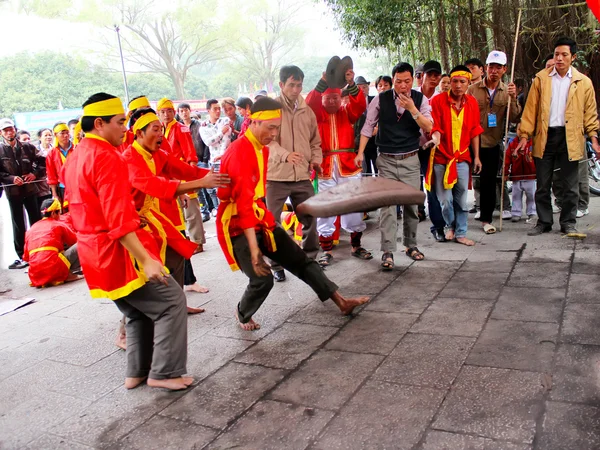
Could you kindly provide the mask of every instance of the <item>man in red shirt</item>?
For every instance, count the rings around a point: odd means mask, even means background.
[[[220,245],[232,270],[242,270],[250,281],[237,308],[236,316],[242,329],[252,331],[261,327],[252,318],[268,295],[274,283],[270,267],[263,259],[263,254],[305,282],[316,292],[322,301],[331,298],[343,314],[351,314],[354,308],[368,301],[368,297],[350,298],[346,299],[339,294],[337,286],[327,278],[317,262],[310,258],[276,222],[272,214],[267,208],[265,202],[266,176],[268,167],[269,151],[268,146],[278,135],[281,122],[281,103],[267,97],[256,100],[252,108],[251,123],[246,133],[231,145],[221,160],[221,172],[228,173],[232,184],[218,189],[219,203],[217,219],[217,232]]]
[[[68,126],[64,123],[59,123],[54,126],[53,130],[55,138],[55,146],[51,149],[46,157],[47,182],[51,189],[53,198],[58,199],[62,203],[64,200],[64,185],[58,177],[66,160],[73,151],[74,147],[70,139],[70,132]]]
[[[194,380],[186,376],[187,344],[187,320],[185,296],[180,286],[170,278],[160,259],[160,252],[151,234],[143,229],[132,198],[127,166],[117,148],[124,140],[126,118],[121,100],[109,94],[100,93],[92,96],[84,103],[81,127],[85,137],[63,167],[63,176],[72,214],[73,226],[77,234],[80,263],[93,298],[110,298],[127,318],[127,371],[125,387],[131,390],[146,380],[149,386],[177,390],[186,389]]]
[[[440,94],[433,98],[431,102],[433,120],[432,139],[437,146],[431,153],[425,185],[428,190],[435,188],[441,207],[446,226],[446,240],[453,240],[463,245],[472,246],[475,242],[466,237],[467,231],[468,212],[467,199],[472,162],[469,147],[473,150],[474,156],[473,164],[475,173],[480,173],[482,166],[479,157],[479,136],[483,131],[480,122],[480,115],[477,100],[471,95],[466,93],[472,76],[467,66],[458,65],[450,72],[451,82],[451,91]]]

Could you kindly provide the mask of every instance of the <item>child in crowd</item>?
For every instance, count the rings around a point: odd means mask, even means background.
[[[525,193],[526,199],[526,213],[528,217],[525,223],[532,223],[532,219],[536,214],[535,194],[536,188],[536,169],[532,154],[532,140],[530,139],[524,149],[517,151],[519,139],[515,137],[510,142],[506,151],[504,169],[505,176],[512,181],[512,199],[511,222],[517,222],[521,220],[522,212],[522,203],[523,193]]]

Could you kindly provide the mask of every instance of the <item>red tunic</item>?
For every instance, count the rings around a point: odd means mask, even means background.
[[[171,148],[171,153],[175,158],[183,160],[188,163],[197,163],[198,160],[189,128],[175,120],[174,120],[165,127],[164,134]]]
[[[55,285],[63,283],[69,275],[70,264],[63,253],[64,249],[73,246],[77,241],[76,236],[71,229],[59,220],[45,218],[33,224],[26,233],[23,259],[29,262],[29,269],[28,273],[32,286],[40,287],[48,285]]]
[[[132,130],[127,130],[125,134],[123,143],[116,148],[121,154],[128,148],[132,145],[135,140],[135,136]],[[167,139],[163,139],[160,148],[168,153],[172,152],[171,151],[171,147]]]
[[[140,228],[140,220],[132,198],[127,165],[115,147],[100,137],[88,133],[78,146],[78,150],[67,161],[63,169],[63,175],[70,203],[70,210],[74,228],[77,234],[78,252],[83,272],[92,297],[116,300],[126,296],[147,282],[140,265],[118,240],[134,231],[151,256],[160,261],[159,251],[149,230]]]
[[[336,114],[328,114],[322,104],[322,94],[316,90],[312,90],[306,98],[306,102],[315,113],[318,125],[323,153],[323,161],[321,165],[323,172],[320,177],[324,179],[332,178],[333,161],[336,157],[341,175],[345,177],[356,175],[362,171],[362,167],[357,167],[354,161],[356,156],[354,147],[355,141],[353,125],[363,114],[367,106],[365,97],[360,91],[355,95],[350,95],[348,104],[340,108]]]
[[[233,272],[239,269],[234,257],[231,241],[231,237],[242,235],[245,229],[252,228],[264,235],[266,244],[272,251],[276,249],[272,232],[276,225],[273,215],[267,208],[265,203],[266,179],[269,149],[258,142],[249,128],[244,136],[233,142],[223,156],[220,171],[229,175],[231,182],[228,186],[218,188],[218,196],[221,201],[218,207],[217,222],[217,234],[220,245]]]
[[[515,137],[510,142],[505,153],[504,160],[504,169],[506,177],[513,181],[536,180],[536,170],[535,163],[533,159],[532,151],[533,143],[531,139],[529,140],[525,149],[520,151],[515,155],[513,155],[513,151],[519,144],[519,138]]]
[[[46,161],[47,183],[50,185],[59,185],[59,183],[64,184],[59,176],[61,172],[62,168],[67,157],[69,157],[72,153],[74,149],[72,145],[67,154],[66,158],[62,153],[60,147],[57,146],[52,148],[49,152],[46,157]]]
[[[471,157],[469,149],[472,139],[484,132],[480,122],[479,106],[476,99],[470,94],[464,95],[464,101],[461,110],[457,112],[449,92],[437,95],[431,99],[432,114],[434,125],[431,133],[438,131],[441,135],[439,146],[431,151],[428,171],[425,177],[425,186],[428,190],[432,190],[433,170],[433,164],[439,164],[447,166],[444,178],[444,185],[446,189],[452,188],[457,180],[457,164],[461,162],[471,163]]]
[[[160,210],[159,199],[171,204],[176,198],[176,191],[182,178],[197,179],[204,177],[209,170],[194,167],[179,160],[161,150],[154,152],[148,152],[136,143],[123,152],[123,156],[128,165],[130,182],[133,188],[132,192],[136,208],[140,214],[148,219],[158,245],[161,250],[161,257],[165,263],[165,253],[167,245],[186,259],[190,259],[198,245],[185,239],[165,213]]]

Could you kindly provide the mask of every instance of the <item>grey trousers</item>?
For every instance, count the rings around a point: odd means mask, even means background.
[[[280,223],[283,207],[288,197],[290,198],[294,210],[298,205],[314,195],[314,189],[312,183],[308,180],[295,182],[267,181],[266,190],[266,200],[267,208],[271,211],[274,216],[276,221]],[[310,217],[305,217],[300,220],[302,227],[302,248],[310,258],[315,259],[319,250],[319,243],[318,239],[316,218]],[[274,261],[270,261],[273,271],[281,270],[282,267]]]
[[[317,262],[306,254],[281,227],[277,226],[273,232],[276,244],[276,251],[271,253],[265,245],[262,233],[257,233],[257,240],[262,253],[278,263],[285,269],[309,285],[318,296],[321,301],[327,300],[338,290],[338,286],[327,278]],[[238,315],[240,322],[247,323],[258,310],[270,292],[274,283],[272,273],[265,276],[258,276],[254,271],[252,263],[250,250],[247,239],[243,234],[232,238],[234,256],[241,270],[249,279],[249,283],[238,306]]]
[[[577,209],[582,211],[588,208],[590,196],[589,185],[588,161],[579,161],[579,194],[578,207]],[[555,196],[555,202],[558,207],[562,207],[563,187],[560,177],[560,172],[558,163],[555,163],[555,165],[552,183],[552,191]],[[583,159],[587,159],[587,155],[586,157]]]
[[[415,155],[404,159],[400,159],[384,154],[380,154],[376,161],[379,171],[379,176],[403,182],[418,189],[420,185],[420,163],[416,153]],[[380,208],[381,251],[386,252],[393,252],[397,251],[397,233],[398,227],[396,210],[396,206],[390,206]],[[416,205],[404,205],[403,224],[403,245],[408,248],[416,247],[417,243],[417,228],[419,221]]]
[[[162,284],[149,282],[127,296],[115,301],[116,306],[127,318],[126,328],[127,342],[127,377],[143,377],[148,376],[153,379],[166,379],[180,377],[186,373],[187,355],[187,320],[186,299],[182,288],[171,278],[166,286]]]
[[[198,244],[202,244],[206,243],[205,233],[202,218],[200,207],[200,203],[198,198],[189,198],[187,208],[183,208],[184,215],[186,223],[187,233],[190,238],[190,240]]]
[[[71,273],[77,272],[81,270],[81,267],[77,251],[77,244],[73,245],[64,251],[64,255],[71,264],[70,269]]]

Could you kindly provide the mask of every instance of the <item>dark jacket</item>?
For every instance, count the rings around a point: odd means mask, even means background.
[[[208,160],[205,161],[205,156],[206,152],[210,152],[208,148],[201,138],[200,134],[200,130],[201,122],[193,118],[189,127],[197,157],[199,162],[208,162]]]
[[[14,149],[9,145],[5,143],[0,143],[0,182],[3,184],[14,184],[14,179],[16,176],[21,177],[32,172],[38,180],[43,174],[43,158],[38,151],[33,145],[26,143],[21,143],[17,141],[17,143]],[[38,194],[39,190],[38,183],[32,183],[21,186],[10,186],[3,188],[9,198],[19,197],[23,198]]]

